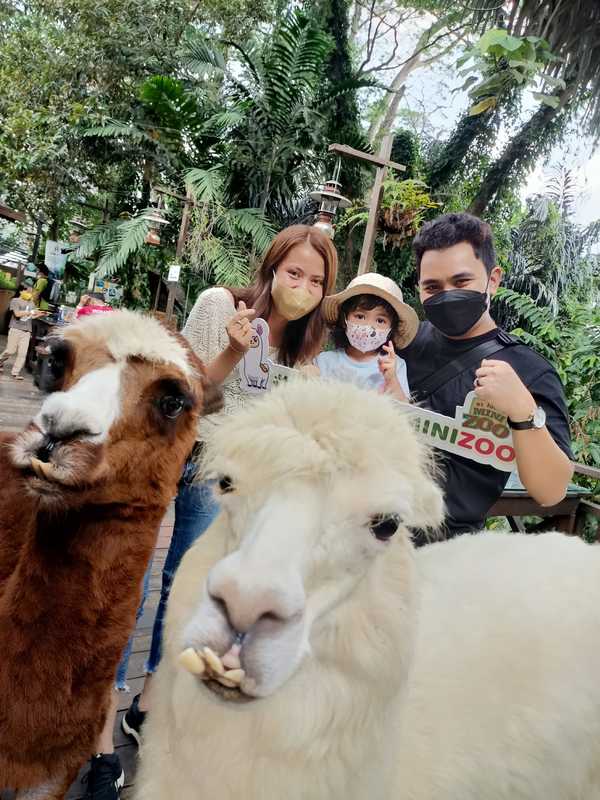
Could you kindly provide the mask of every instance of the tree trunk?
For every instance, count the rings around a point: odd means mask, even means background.
[[[148,208],[150,204],[151,187],[153,172],[153,163],[151,159],[145,159],[143,169],[140,208],[143,209]]]
[[[388,103],[383,120],[374,120],[369,130],[369,139],[372,145],[383,135],[392,131],[399,105],[405,93],[405,78],[398,82],[398,89],[394,85],[399,75],[397,75],[391,86],[393,93],[389,95]]]
[[[436,191],[448,182],[463,165],[466,156],[476,139],[486,131],[491,129],[494,113],[486,112],[475,116],[466,115],[461,118],[450,138],[446,143],[442,151],[432,163],[427,178],[427,182],[432,191]]]
[[[573,87],[569,87],[562,93],[560,105],[556,108],[542,104],[529,120],[525,123],[517,134],[508,144],[501,155],[489,169],[482,182],[478,192],[469,207],[468,212],[480,217],[491,202],[507,185],[510,178],[517,170],[531,167],[552,141],[559,128],[563,113],[573,94]]]
[[[355,41],[358,34],[359,27],[362,13],[362,7],[359,1],[355,0],[352,18],[351,28],[350,32],[352,41]]]

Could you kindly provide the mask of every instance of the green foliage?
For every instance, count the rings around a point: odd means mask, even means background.
[[[416,135],[410,130],[404,128],[399,130],[395,131],[390,159],[405,166],[406,170],[402,174],[403,179],[411,179],[419,176],[423,166],[421,152],[420,143]]]
[[[571,420],[574,456],[576,460],[600,468],[600,308],[595,304],[587,304],[572,300],[563,301],[557,316],[553,315],[549,308],[540,308],[532,298],[509,289],[500,288],[495,299],[509,306],[517,316],[519,323],[513,330],[524,342],[535,349],[555,366],[564,386]]]
[[[539,307],[547,307],[555,317],[558,313],[560,306],[568,297],[585,300],[593,289],[595,280],[600,273],[599,257],[593,253],[593,249],[600,240],[600,225],[596,223],[583,227],[572,220],[574,198],[577,190],[569,173],[564,171],[557,173],[544,194],[536,195],[528,201],[526,213],[515,227],[510,230],[510,248],[505,262],[500,261],[506,270],[505,286],[530,296]],[[499,322],[510,328],[516,321],[504,313]]]
[[[371,147],[361,127],[357,93],[359,85],[355,78],[355,68],[352,62],[351,46],[349,39],[349,0],[321,0],[317,3],[306,3],[306,9],[315,8],[316,17],[324,31],[331,37],[334,46],[330,48],[328,60],[324,67],[321,94],[324,99],[330,98],[329,102],[324,103],[324,125],[323,136],[326,142],[345,144],[366,152],[371,152]],[[363,194],[365,186],[364,168],[358,161],[346,159],[343,166],[344,193],[352,199]],[[329,158],[327,166],[331,170],[333,158]],[[373,81],[363,80],[362,85],[369,85]]]
[[[260,210],[251,208],[243,209],[232,209],[226,189],[226,176],[223,167],[214,167],[208,170],[196,169],[190,170],[186,176],[186,183],[196,202],[192,217],[192,228],[187,247],[187,255],[194,270],[202,274],[206,281],[214,279],[215,283],[240,286],[248,283],[254,266],[250,254],[259,259],[276,233],[274,227]]]
[[[242,45],[238,42],[228,42],[230,58],[226,59],[222,45],[216,45],[199,36],[188,39],[185,63],[197,79],[207,75],[221,80],[218,100],[219,112],[212,117],[210,122],[225,144],[219,162],[226,166],[228,196],[236,207],[259,208],[271,218],[282,221],[288,218],[296,202],[306,194],[306,188],[319,183],[328,143],[328,115],[338,99],[366,82],[344,77],[339,83],[323,81],[323,70],[332,49],[331,39],[321,28],[316,18],[297,9],[281,17],[268,37],[252,39]]]
[[[139,107],[152,112],[157,98],[139,91],[144,82],[157,74],[169,75],[176,71],[182,34],[191,25],[212,34],[233,29],[242,37],[274,12],[272,0],[175,0],[131,0],[125,14],[122,0],[28,0],[24,2],[9,0],[0,7],[0,192],[10,197],[12,206],[45,214],[50,220],[56,237],[63,221],[72,215],[81,196],[92,200],[102,189],[117,190],[121,199],[138,197],[140,167],[145,145],[155,150],[163,143],[131,138]],[[119,132],[129,138],[129,148],[104,139],[80,136],[82,127],[102,126],[109,120],[126,121],[131,130]],[[160,95],[172,100],[170,78],[165,78]],[[177,107],[173,105],[171,121],[178,117]],[[161,115],[167,108],[161,100]],[[149,130],[142,126],[139,134]]]
[[[511,35],[503,29],[494,28],[485,32],[473,48],[463,55],[457,62],[457,66],[464,66],[467,62],[471,62],[471,66],[462,69],[460,75],[469,75],[461,89],[467,90],[474,104],[469,111],[469,115],[475,116],[495,108],[502,97],[515,87],[523,87],[539,76],[542,82],[556,90],[566,88],[564,81],[545,74],[544,69],[557,58],[552,55],[548,42],[538,37],[531,36],[519,37]],[[559,99],[556,95],[537,92],[533,96],[538,100],[554,107],[558,105]],[[480,81],[473,71],[481,74],[483,77]]]
[[[423,181],[416,179],[399,180],[390,178],[383,182],[383,192],[380,207],[380,226],[383,246],[390,244],[394,247],[400,246],[415,235],[423,221],[428,210],[438,207],[438,203],[432,200]],[[351,205],[337,227],[337,231],[353,230],[359,226],[366,225],[368,218],[368,207],[364,200]]]
[[[100,250],[100,257],[95,272],[99,278],[111,277],[124,266],[131,255],[137,252],[144,246],[145,238],[150,229],[150,222],[145,216],[154,209],[145,209],[133,218],[117,221],[99,226],[83,234],[75,254],[76,258],[89,258]]]

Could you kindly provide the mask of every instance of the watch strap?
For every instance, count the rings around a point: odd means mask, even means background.
[[[527,430],[535,428],[533,416],[532,414],[531,417],[527,420],[519,422],[515,422],[508,418],[507,421],[509,428],[516,430]]]

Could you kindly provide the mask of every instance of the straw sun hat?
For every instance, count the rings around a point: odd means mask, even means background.
[[[347,300],[355,296],[363,294],[372,294],[386,301],[396,312],[401,323],[400,332],[393,337],[394,345],[399,349],[407,346],[415,337],[419,323],[418,317],[411,307],[404,303],[401,290],[393,280],[377,273],[368,273],[358,276],[352,280],[346,289],[336,294],[327,296],[323,299],[321,307],[322,314],[327,323],[334,324],[337,320],[340,306]]]

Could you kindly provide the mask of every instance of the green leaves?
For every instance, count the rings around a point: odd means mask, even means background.
[[[527,86],[535,80],[541,80],[548,86],[560,89],[565,87],[564,81],[547,74],[545,71],[550,63],[555,60],[546,41],[536,36],[516,37],[502,29],[494,28],[484,33],[475,46],[458,60],[457,66],[462,66],[472,60],[474,69],[484,76],[478,83],[470,68],[462,69],[460,74],[469,76],[461,89],[469,89],[469,96],[474,102],[468,112],[468,116],[476,116],[494,110],[502,100],[508,97],[513,90]],[[537,101],[557,109],[561,102],[559,98],[545,92],[534,92],[533,96]]]
[[[223,203],[224,195],[224,173],[222,165],[218,165],[209,169],[192,169],[188,171],[185,177],[185,181],[187,186],[192,192],[197,201],[203,203]]]
[[[468,111],[469,116],[475,116],[486,112],[487,111],[495,108],[497,104],[497,98],[494,96],[490,96],[472,106]]]
[[[482,54],[490,54],[499,57],[505,56],[510,53],[514,54],[523,50],[526,45],[531,43],[524,41],[518,37],[512,36],[502,29],[495,28],[486,31],[475,46]]]
[[[140,250],[143,246],[150,227],[150,223],[145,216],[151,209],[146,209],[134,217],[119,223],[111,230],[110,238],[106,237],[101,245],[101,256],[96,271],[97,277],[102,278],[113,274],[128,261],[129,257]]]
[[[259,209],[236,209],[230,207],[230,201],[225,188],[225,170],[222,164],[208,169],[192,169],[185,175],[186,185],[191,192],[197,205],[192,217],[192,228],[188,246],[188,254],[193,267],[207,278],[221,284],[234,285],[245,285],[249,282],[253,266],[248,254],[253,252],[258,259],[264,252],[275,234],[275,228]]]
[[[536,92],[533,92],[532,95],[534,99],[543,104],[555,109],[560,106],[560,98],[558,97]]]

